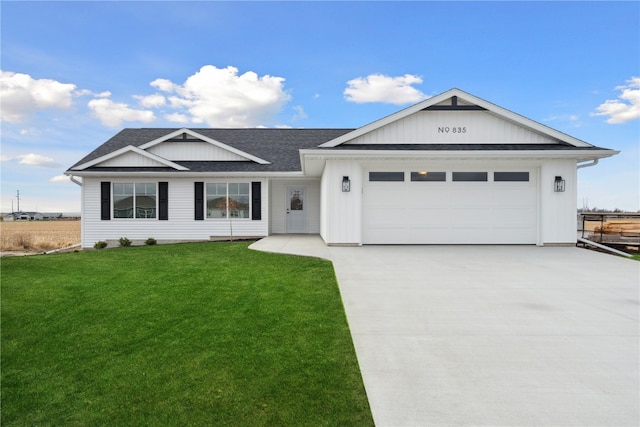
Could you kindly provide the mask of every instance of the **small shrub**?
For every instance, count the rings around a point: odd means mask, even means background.
[[[30,235],[25,233],[19,233],[14,236],[14,245],[20,250],[27,250],[32,249],[34,241],[33,236]]]
[[[125,237],[121,237],[119,240],[119,243],[120,247],[127,247],[131,246],[132,241]]]
[[[150,237],[145,241],[145,245],[152,246],[150,245],[155,245],[157,244],[157,240],[154,238]]]
[[[95,249],[102,249],[106,247],[107,246],[107,242],[103,241],[99,241],[95,243],[94,246]]]

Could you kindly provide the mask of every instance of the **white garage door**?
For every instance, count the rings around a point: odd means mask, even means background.
[[[371,171],[366,173],[363,204],[363,243],[368,244],[537,244],[537,177],[536,170],[523,170],[498,171],[492,170],[425,172],[417,171]]]

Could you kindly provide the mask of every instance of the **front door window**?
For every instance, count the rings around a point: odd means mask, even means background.
[[[306,202],[306,187],[289,187],[287,193],[287,233],[307,233],[307,216],[305,208]]]

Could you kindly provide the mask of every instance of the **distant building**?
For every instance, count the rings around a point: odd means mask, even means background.
[[[43,214],[38,212],[14,212],[4,216],[3,220],[7,221],[20,220],[42,220],[45,218]]]

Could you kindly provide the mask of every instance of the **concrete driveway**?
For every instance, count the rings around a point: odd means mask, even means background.
[[[640,375],[639,310],[640,262],[572,247],[497,246],[397,246],[325,247],[318,236],[273,236],[255,244],[256,249],[325,257],[333,261],[371,409],[377,426],[640,426]]]

